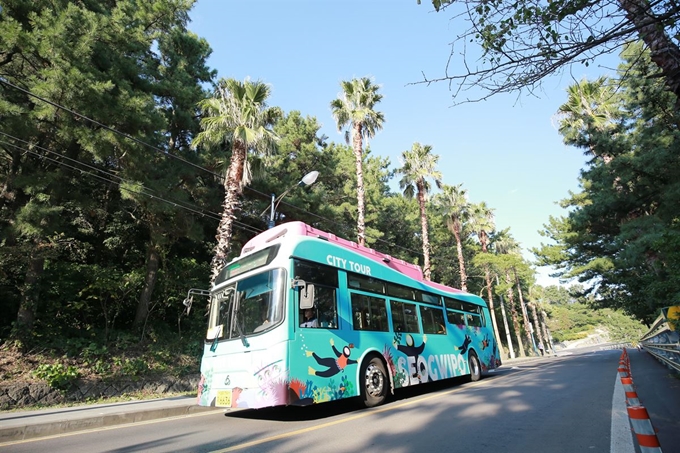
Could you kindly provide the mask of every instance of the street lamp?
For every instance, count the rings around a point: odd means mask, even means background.
[[[273,192],[271,195],[270,218],[268,224],[268,228],[274,228],[274,223],[275,212],[282,199],[294,188],[300,186],[308,186],[313,184],[317,180],[319,173],[318,171],[312,171],[307,174],[296,184],[292,186],[286,190],[280,195],[277,198]],[[265,209],[260,215],[261,217],[267,210]]]

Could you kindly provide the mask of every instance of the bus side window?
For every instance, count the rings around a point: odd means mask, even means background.
[[[339,327],[336,294],[336,290],[338,287],[338,270],[333,267],[298,259],[295,259],[293,273],[296,277],[313,284],[315,289],[314,298],[314,305],[316,312],[318,327],[325,328],[336,329]],[[300,319],[302,323],[303,318],[301,312]]]
[[[410,333],[420,333],[420,329],[418,319],[418,315],[416,311],[416,305],[411,303],[407,303],[391,300],[390,302],[393,326],[394,330]]]
[[[443,313],[441,308],[420,306],[420,311],[423,327],[423,332],[426,334],[446,334],[446,330]]]
[[[464,314],[459,312],[448,310],[447,311],[447,316],[449,323],[461,326],[464,326],[465,324]]]
[[[317,286],[315,296],[315,305],[317,309],[318,317],[319,327],[335,329],[338,328],[337,308],[335,288]]]
[[[471,327],[481,327],[482,325],[481,317],[479,315],[475,314],[468,314],[470,313],[466,314],[467,322],[468,326]]]
[[[352,293],[351,298],[353,318],[353,330],[387,331],[387,313],[385,300],[381,298]]]

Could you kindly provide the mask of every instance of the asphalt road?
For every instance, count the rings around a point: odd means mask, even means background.
[[[621,350],[578,353],[505,365],[498,373],[477,383],[456,381],[403,391],[390,403],[370,410],[358,409],[355,401],[301,408],[194,412],[187,400],[158,401],[154,404],[184,406],[185,412],[169,419],[143,420],[141,416],[132,416],[134,404],[127,404],[127,417],[140,419],[130,424],[100,426],[91,431],[50,435],[41,439],[1,443],[0,451],[27,452],[46,450],[53,452],[216,452],[237,451],[298,452],[326,450],[336,452],[375,451],[420,452],[424,450],[456,451],[551,452],[586,452],[635,453],[636,447],[627,417],[617,369]],[[630,354],[632,375],[641,401],[647,408],[664,452],[669,453],[680,443],[680,381],[646,353],[633,350]],[[89,420],[103,417],[110,407],[89,407]],[[63,425],[78,412],[78,408],[52,416],[61,417]],[[0,434],[10,422],[17,422],[17,412],[12,420],[0,416]],[[21,415],[24,424],[39,415]],[[139,402],[138,408],[153,402]]]

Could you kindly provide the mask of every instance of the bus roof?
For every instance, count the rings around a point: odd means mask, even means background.
[[[422,270],[419,266],[377,251],[354,242],[338,237],[334,234],[317,229],[300,221],[293,221],[276,226],[261,233],[249,240],[242,249],[241,258],[256,250],[260,250],[278,239],[287,236],[307,236],[329,241],[369,258],[428,286],[443,291],[464,293],[461,290],[430,281],[424,280]]]

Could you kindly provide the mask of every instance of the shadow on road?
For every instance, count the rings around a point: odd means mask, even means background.
[[[318,420],[346,414],[363,410],[371,410],[364,407],[359,397],[355,397],[342,400],[302,407],[298,406],[287,406],[259,409],[247,409],[224,413],[226,417],[232,418],[255,419],[286,422],[309,421]],[[388,397],[387,405],[400,401],[446,390],[469,383],[469,378],[460,377],[396,389],[395,394]],[[493,374],[482,378],[486,381],[494,379],[499,375]],[[512,372],[510,369],[503,372]]]

